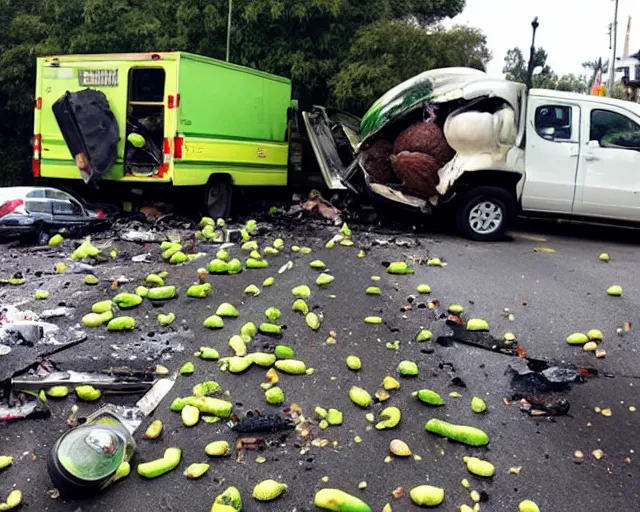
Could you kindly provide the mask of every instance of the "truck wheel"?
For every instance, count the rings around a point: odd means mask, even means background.
[[[231,209],[232,195],[232,185],[231,180],[227,177],[219,177],[213,176],[209,181],[205,188],[205,214],[214,219],[228,217]]]
[[[515,209],[515,202],[509,193],[504,189],[496,187],[478,187],[466,193],[460,200],[456,212],[457,227],[465,237],[479,241],[495,241],[503,238]]]

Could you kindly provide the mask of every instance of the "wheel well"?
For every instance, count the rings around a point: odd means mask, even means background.
[[[234,185],[233,177],[230,174],[226,173],[212,173],[209,178],[207,182],[207,185],[213,182],[218,181],[227,181],[232,185]]]
[[[468,192],[479,187],[497,187],[505,190],[512,196],[516,205],[519,204],[517,192],[517,186],[521,179],[523,179],[523,175],[515,171],[495,170],[482,170],[480,171],[469,171],[462,174],[455,183],[450,196],[452,202],[457,202],[456,199],[463,196]]]

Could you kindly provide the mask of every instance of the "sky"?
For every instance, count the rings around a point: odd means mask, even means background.
[[[594,60],[601,56],[605,60],[611,58],[612,52],[609,48],[608,25],[614,21],[615,0],[466,0],[467,5],[462,14],[449,21],[445,25],[461,24],[480,28],[487,37],[488,46],[494,56],[486,71],[493,76],[502,76],[505,52],[518,45],[528,61],[532,33],[531,22],[538,15],[540,25],[536,37],[536,46],[542,46],[548,53],[548,63],[557,74],[586,74],[581,62]],[[622,53],[629,16],[632,16],[630,54],[640,51],[640,0],[619,0],[618,31],[618,57]]]

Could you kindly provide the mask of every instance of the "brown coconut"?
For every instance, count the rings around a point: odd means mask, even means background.
[[[405,151],[391,157],[392,165],[395,172],[402,183],[402,190],[424,199],[437,195],[436,187],[439,183],[438,171],[441,166],[437,160],[431,156],[427,154],[419,152],[409,152]]]
[[[376,182],[383,183],[387,183],[391,181],[393,176],[393,169],[391,163],[391,157],[393,150],[393,145],[388,139],[380,139],[371,145],[368,149],[363,152],[363,164],[368,173]]]
[[[453,158],[455,151],[449,146],[441,129],[433,121],[424,121],[413,125],[401,133],[396,140],[394,147],[393,153],[397,155],[403,152],[420,152],[431,156],[442,166],[448,162]]]

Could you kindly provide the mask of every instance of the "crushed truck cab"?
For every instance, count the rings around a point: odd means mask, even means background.
[[[101,180],[126,183],[165,184],[176,186],[207,186],[207,213],[215,217],[226,215],[230,206],[232,186],[283,186],[287,184],[289,145],[287,141],[288,113],[292,105],[290,80],[209,58],[181,52],[171,53],[63,56],[39,58],[37,64],[36,102],[33,145],[33,174],[37,179],[80,180],[92,185]]]

